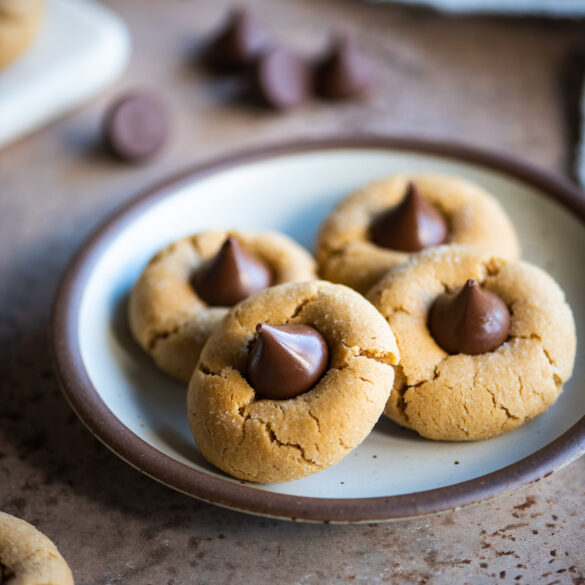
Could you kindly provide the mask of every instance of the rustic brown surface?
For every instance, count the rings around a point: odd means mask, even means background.
[[[328,583],[475,583],[585,584],[585,457],[537,484],[487,503],[433,517],[390,524],[359,526],[304,525],[252,517],[191,500],[158,484],[130,468],[95,440],[79,423],[59,392],[49,361],[46,332],[51,300],[61,271],[77,246],[103,218],[138,191],[173,171],[233,149],[279,140],[344,132],[404,133],[454,139],[507,152],[563,173],[570,160],[572,131],[568,125],[567,66],[584,37],[585,24],[538,20],[450,19],[425,11],[370,6],[347,0],[249,0],[276,33],[308,53],[321,49],[330,30],[345,26],[354,32],[376,60],[380,70],[379,89],[371,103],[334,107],[317,101],[287,116],[277,116],[234,103],[238,82],[210,77],[192,64],[191,54],[204,33],[221,21],[228,3],[209,0],[108,0],[128,21],[135,41],[134,57],[125,78],[102,97],[53,126],[0,152],[0,508],[30,521],[55,540],[71,566],[78,584],[287,583],[317,584]],[[174,113],[175,133],[171,144],[153,165],[136,169],[109,160],[95,146],[99,119],[109,99],[123,89],[137,86],[159,88]]]

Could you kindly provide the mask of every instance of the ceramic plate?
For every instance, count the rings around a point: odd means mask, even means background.
[[[130,55],[130,38],[126,26],[118,16],[107,8],[95,2],[81,0],[47,0],[46,15],[39,37],[28,51],[10,67],[0,72],[0,146],[34,130],[60,116],[94,96],[115,80],[121,74],[127,63]]]
[[[184,387],[160,373],[130,338],[125,317],[127,294],[151,255],[173,240],[209,228],[277,229],[312,250],[319,225],[338,200],[366,183],[398,171],[455,173],[475,181],[494,194],[511,216],[519,233],[525,258],[549,271],[561,284],[574,311],[579,339],[585,339],[585,306],[581,300],[585,286],[585,205],[577,189],[562,180],[502,157],[453,145],[398,139],[357,139],[286,145],[231,157],[190,171],[146,193],[109,219],[83,246],[64,276],[55,305],[52,339],[56,367],[65,395],[82,421],[105,444],[127,462],[158,481],[197,498],[247,512],[285,518],[321,521],[380,521],[433,513],[480,501],[546,476],[585,451],[584,343],[579,344],[574,375],[556,404],[544,414],[515,431],[490,440],[470,443],[432,442],[382,418],[368,438],[339,464],[313,476],[289,483],[260,485],[234,480],[205,462],[191,436],[187,423]]]

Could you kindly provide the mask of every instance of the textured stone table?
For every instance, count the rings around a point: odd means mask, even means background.
[[[562,173],[567,172],[574,135],[569,116],[574,101],[568,93],[567,68],[584,43],[585,23],[483,19],[447,19],[432,12],[366,5],[347,0],[250,0],[249,4],[270,24],[274,32],[309,54],[322,49],[329,31],[343,26],[354,32],[380,66],[380,86],[371,103],[337,106],[314,102],[294,113],[280,117],[236,103],[239,85],[231,80],[211,78],[194,66],[191,56],[203,34],[222,19],[228,4],[211,0],[108,0],[126,17],[135,40],[134,58],[124,79],[109,93],[56,124],[0,152],[0,509],[30,520],[57,542],[80,584],[307,584],[524,583],[528,584],[585,583],[585,457],[545,480],[506,496],[452,513],[390,524],[344,526],[296,524],[248,516],[195,501],[162,486],[133,470],[94,439],[75,417],[59,391],[51,368],[47,340],[47,326],[53,294],[60,274],[75,249],[108,214],[145,187],[179,169],[233,149],[280,140],[343,132],[404,133],[452,139],[498,149]],[[174,113],[175,132],[171,144],[153,165],[133,169],[110,160],[101,153],[96,141],[100,117],[111,96],[135,86],[159,88]]]

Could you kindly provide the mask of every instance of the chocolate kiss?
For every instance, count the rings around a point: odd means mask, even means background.
[[[373,84],[373,70],[371,65],[348,37],[340,37],[334,43],[329,53],[317,67],[316,72],[316,92],[327,98],[340,100],[358,97],[367,93]]]
[[[234,237],[228,237],[216,255],[202,265],[200,269],[194,274],[192,282],[197,294],[208,304],[214,306],[231,306],[253,294],[271,285],[272,277],[270,270],[262,260],[245,250]]]
[[[310,390],[320,378],[327,367],[329,356],[329,349],[322,335],[310,326],[298,324],[289,324],[277,326],[259,323],[256,327],[257,335],[252,346],[248,359],[247,378],[257,394],[264,398],[273,399],[288,399]]]
[[[415,184],[409,183],[405,197],[400,204],[385,211],[375,219],[371,227],[372,240],[380,246],[405,252],[416,252],[428,247],[439,245],[446,240],[448,231],[446,221],[441,213],[423,198]]]
[[[499,296],[489,290],[481,289],[476,280],[470,279],[459,291],[452,293],[444,293],[438,296],[431,308],[429,319],[430,331],[437,343],[450,354],[456,354],[460,353],[472,355],[493,351],[507,339],[510,326],[510,313],[507,306]]]
[[[224,69],[232,69],[248,65],[252,62],[267,45],[267,36],[264,32],[254,21],[245,9],[234,9],[225,27],[208,47],[206,57],[210,65]]]
[[[258,59],[253,67],[251,80],[253,92],[263,103],[277,110],[283,111],[299,105],[308,97],[311,81],[309,67],[303,58],[283,47],[276,47],[264,52]]]

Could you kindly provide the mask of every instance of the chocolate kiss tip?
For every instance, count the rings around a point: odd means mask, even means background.
[[[286,399],[294,397],[311,389],[323,374],[328,364],[329,352],[326,342],[320,333],[312,327],[300,324],[289,324],[274,326],[265,323],[261,323],[256,326],[257,335],[250,352],[248,360],[247,376],[250,384],[260,397],[271,399]]]
[[[510,313],[507,306],[500,297],[491,291],[482,289],[475,279],[469,279],[461,289],[453,293],[445,293],[439,296],[432,305],[429,317],[429,326],[431,333],[438,344],[449,353],[454,354],[460,353],[474,355],[489,352],[495,350],[507,339],[510,326]]]
[[[197,293],[206,303],[212,306],[232,306],[251,295],[271,285],[272,277],[270,270],[263,260],[252,254],[243,248],[236,238],[228,237],[225,241],[216,255],[202,265],[200,269],[194,274],[192,282]]]
[[[370,90],[373,84],[373,69],[371,64],[361,53],[351,40],[347,34],[340,33],[336,36],[326,57],[316,67],[316,88],[318,93],[327,98],[340,100],[360,97]]]
[[[247,65],[252,62],[267,44],[267,38],[264,32],[255,22],[246,8],[236,7],[231,10],[226,24],[209,46],[207,51],[206,58],[210,65],[225,69],[232,69]]]
[[[447,224],[442,214],[421,195],[416,185],[412,182],[407,185],[406,194],[400,203],[380,214],[373,222],[371,228],[372,240],[379,246],[403,252],[416,252],[428,247],[439,245],[445,242],[448,233]]]

